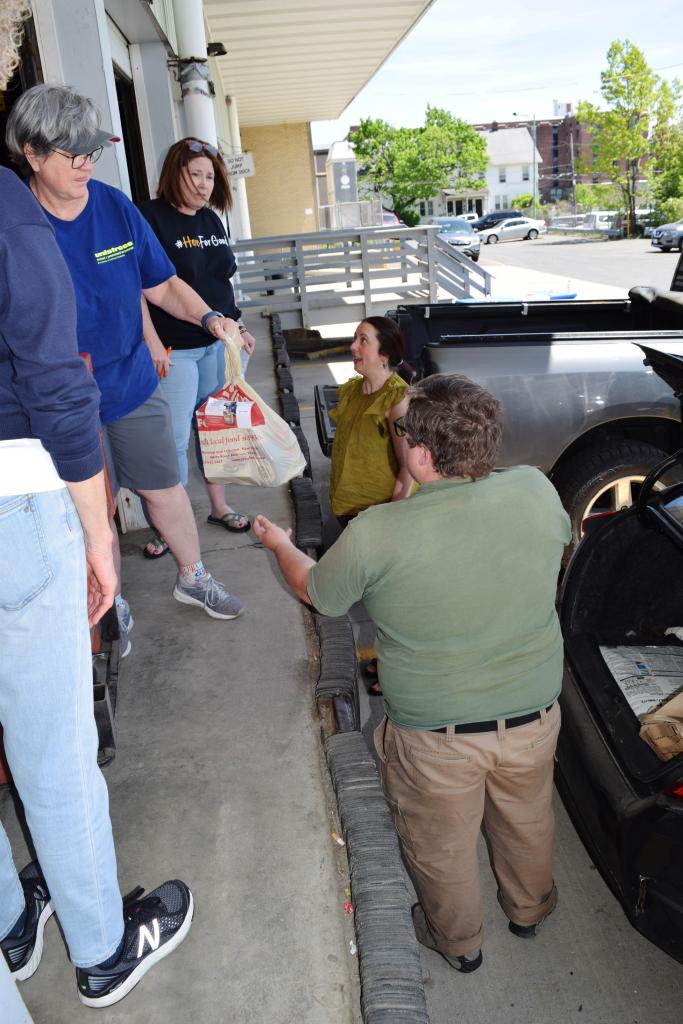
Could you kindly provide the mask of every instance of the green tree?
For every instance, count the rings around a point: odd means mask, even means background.
[[[526,209],[532,206],[534,201],[534,197],[532,193],[522,193],[511,200],[511,207],[514,209]]]
[[[587,211],[594,209],[610,210],[620,208],[622,201],[622,193],[613,183],[593,184],[576,183],[575,194],[577,207]]]
[[[679,197],[669,197],[658,204],[656,215],[656,223],[660,224],[667,223],[673,223],[683,218],[683,198]]]
[[[417,128],[394,128],[381,119],[363,119],[359,127],[350,137],[358,161],[361,189],[390,198],[394,212],[407,224],[415,224],[419,219],[414,206],[421,200],[431,199],[443,188],[480,188],[488,162],[485,142],[470,125],[439,108],[427,107],[424,126]]]
[[[683,197],[683,124],[673,124],[653,139],[653,158],[656,163],[653,182],[653,189],[655,204],[658,209],[668,200]]]
[[[642,179],[649,181],[654,177],[658,162],[670,147],[672,129],[675,121],[680,90],[679,84],[663,81],[648,65],[642,52],[628,40],[612,42],[607,54],[607,69],[601,73],[602,106],[597,106],[584,100],[578,106],[578,120],[587,127],[591,140],[591,160],[585,160],[586,154],[581,154],[578,169],[581,173],[598,173],[606,175],[617,189],[628,218],[627,230],[630,235],[635,225],[636,195],[642,188]]]

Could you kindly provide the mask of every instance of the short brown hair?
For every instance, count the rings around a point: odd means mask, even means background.
[[[181,186],[183,175],[190,163],[199,157],[205,157],[211,161],[214,171],[214,186],[208,205],[223,214],[232,207],[232,194],[226,168],[220,150],[216,156],[205,148],[198,153],[189,147],[187,143],[197,143],[203,147],[212,145],[194,137],[186,137],[170,147],[164,160],[157,191],[157,196],[176,208],[184,205]]]
[[[431,452],[433,468],[445,478],[463,477],[475,480],[487,476],[494,467],[502,436],[501,404],[486,390],[465,376],[452,374],[435,374],[420,381],[409,389],[410,404],[405,417],[405,429],[413,441],[423,445]]]

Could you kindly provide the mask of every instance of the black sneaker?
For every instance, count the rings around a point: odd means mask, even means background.
[[[191,926],[194,908],[192,893],[182,881],[172,880],[166,882],[143,898],[144,889],[138,888],[124,898],[124,940],[122,952],[114,964],[76,969],[78,992],[81,1002],[90,1007],[110,1006],[122,999],[131,991],[149,969],[175,949],[185,938]]]
[[[473,973],[483,964],[483,956],[480,948],[468,954],[459,956],[450,956],[438,949],[436,941],[428,924],[424,910],[420,903],[415,903],[411,909],[414,927],[417,939],[424,946],[439,953],[449,964],[453,968],[462,973]]]
[[[556,907],[557,903],[557,890],[555,886],[551,895],[552,903],[546,914],[538,921],[530,925],[524,925],[518,924],[510,920],[508,926],[510,932],[518,938],[529,939],[536,937],[541,927]]]
[[[19,937],[5,937],[0,944],[5,958],[13,977],[18,981],[26,980],[34,974],[38,967],[42,956],[43,946],[43,932],[46,923],[54,911],[51,905],[49,892],[38,863],[34,861],[29,864],[20,872],[19,877],[23,888],[27,912],[24,930]]]

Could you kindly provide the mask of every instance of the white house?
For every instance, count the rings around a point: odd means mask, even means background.
[[[530,131],[525,127],[493,129],[479,133],[486,141],[489,164],[485,176],[485,186],[480,190],[461,190],[452,187],[444,189],[433,199],[419,203],[421,219],[427,221],[434,215],[456,215],[470,211],[480,214],[510,207],[512,201],[516,196],[526,193],[534,193],[534,178],[536,183],[535,195],[539,195],[539,171],[542,160],[539,152],[534,146]]]
[[[486,208],[487,212],[509,208],[514,197],[527,193],[539,194],[538,182],[541,157],[533,142],[531,134],[526,127],[496,129],[480,133],[485,138],[489,160],[489,165],[486,173],[487,193]]]

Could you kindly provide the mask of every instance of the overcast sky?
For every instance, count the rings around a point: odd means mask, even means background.
[[[540,117],[553,115],[553,99],[576,104],[580,98],[596,101],[608,46],[616,39],[628,39],[642,49],[648,62],[662,77],[683,79],[683,0],[573,0],[557,6],[550,0],[438,0],[338,120],[313,122],[313,145],[322,147],[346,136],[349,127],[364,117],[381,117],[396,126],[414,126],[422,123],[427,104],[444,108],[470,122],[511,119],[513,112]]]

